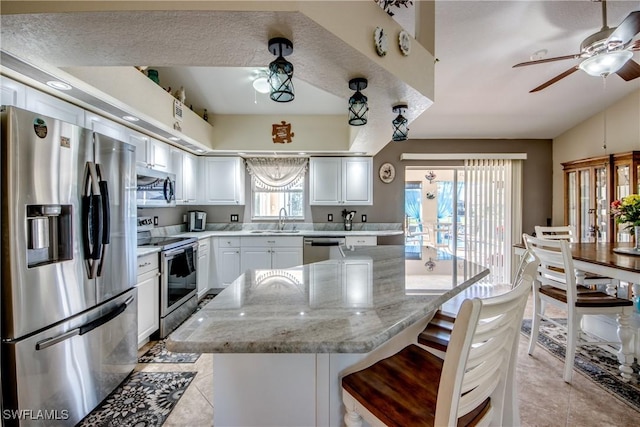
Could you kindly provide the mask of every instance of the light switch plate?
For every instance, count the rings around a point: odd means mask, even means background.
[[[362,214],[361,219],[361,221],[364,222],[362,223],[367,222],[367,216],[366,214]]]
[[[332,222],[333,220],[333,214],[328,214],[327,220],[329,221],[327,222]]]
[[[153,222],[154,226],[158,226],[159,225],[159,221],[158,216],[154,216],[153,218]]]
[[[238,214],[231,214],[230,219],[231,222],[237,222],[239,221]]]

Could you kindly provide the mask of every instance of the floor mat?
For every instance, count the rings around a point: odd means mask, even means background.
[[[633,373],[630,382],[624,382],[619,374],[617,357],[613,353],[596,346],[577,347],[573,369],[583,374],[603,389],[640,412],[640,402],[639,365],[635,361],[632,365]],[[538,343],[549,352],[564,362],[566,345],[566,331],[549,322],[542,321]],[[531,319],[524,319],[520,331],[529,338],[531,333]],[[566,319],[555,319],[562,324],[566,324]],[[595,337],[588,335],[589,340],[598,341]]]
[[[147,372],[134,372],[93,411],[82,420],[76,427],[124,427],[143,426],[148,427],[161,426],[165,421],[195,376],[196,372],[163,372],[159,373]]]

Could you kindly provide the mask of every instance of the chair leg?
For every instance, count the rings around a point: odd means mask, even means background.
[[[630,318],[629,313],[631,309],[617,315],[617,324],[618,322],[617,335],[621,342],[621,346],[617,356],[620,363],[619,369],[625,382],[629,381],[633,372],[631,365],[633,362],[634,357],[632,351],[631,344],[631,340],[633,336],[633,331],[629,323]]]
[[[580,319],[570,318],[569,317],[567,327],[567,340],[565,360],[564,375],[564,382],[571,383],[572,378],[575,355],[578,337],[580,329],[578,323]]]
[[[540,321],[542,313],[542,302],[540,298],[539,298],[534,291],[533,314],[528,352],[529,355],[533,355],[535,349],[539,334]]]
[[[362,427],[362,419],[360,415],[352,409],[347,408],[346,413],[344,417],[345,425],[348,427]]]

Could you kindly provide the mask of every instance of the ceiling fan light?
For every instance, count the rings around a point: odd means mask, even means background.
[[[599,54],[586,59],[580,63],[579,68],[588,74],[595,77],[603,76],[605,77],[612,73],[614,73],[621,69],[629,59],[633,56],[633,52],[626,50],[621,50],[619,51],[611,52]]]

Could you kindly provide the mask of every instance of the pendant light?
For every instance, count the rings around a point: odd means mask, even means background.
[[[408,120],[402,114],[406,114],[407,108],[408,108],[406,104],[400,104],[393,107],[392,110],[393,112],[398,114],[396,118],[392,122],[393,130],[392,141],[403,141],[407,140],[408,136]]]
[[[361,126],[367,124],[367,114],[368,112],[367,97],[359,91],[366,89],[368,82],[366,78],[354,78],[349,81],[349,89],[357,91],[349,98],[349,113],[348,124],[354,126]]]
[[[291,102],[294,98],[294,89],[292,79],[294,67],[291,63],[287,61],[284,57],[290,55],[293,51],[293,47],[292,42],[285,38],[277,37],[269,40],[268,46],[271,53],[278,56],[275,60],[269,64],[269,75],[268,79],[270,88],[270,98],[277,102]]]

